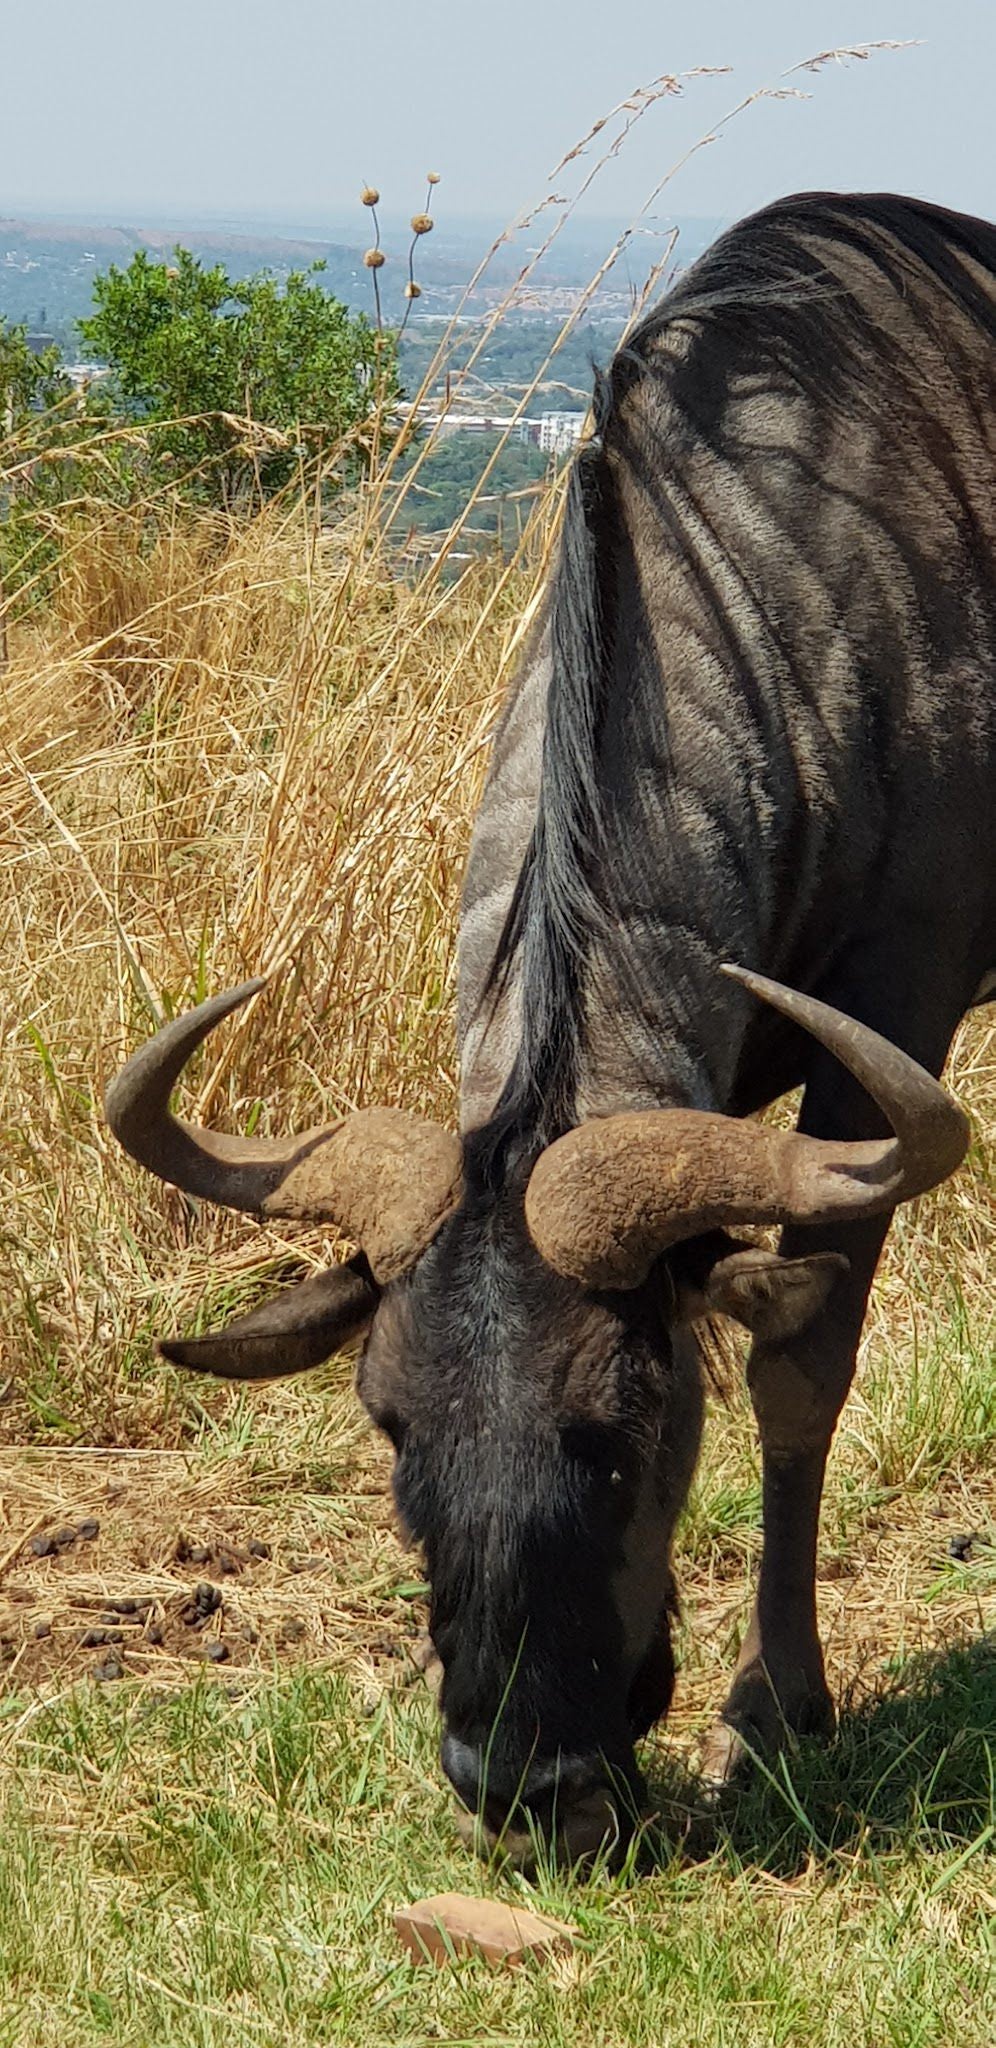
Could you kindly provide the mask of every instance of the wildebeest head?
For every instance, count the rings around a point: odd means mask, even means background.
[[[963,1116],[931,1076],[872,1032],[811,999],[737,970],[741,980],[835,1051],[879,1103],[895,1136],[847,1146],[698,1111],[646,1111],[587,1121],[538,1154],[511,1146],[500,1173],[439,1126],[392,1111],[366,1111],[292,1141],[240,1140],[194,1129],[171,1116],[168,1097],[186,1059],[210,1029],[262,984],[237,989],[167,1026],[129,1061],[107,1091],[108,1122],[128,1151],[155,1173],[193,1193],[259,1214],[332,1220],[363,1248],[355,1259],[288,1291],[212,1336],[162,1347],[174,1362],[237,1379],[264,1379],[308,1368],[363,1335],[358,1391],[373,1420],[394,1442],[398,1512],[427,1559],[433,1639],[442,1663],[443,1765],[465,1807],[480,1816],[486,1840],[520,1848],[534,1828],[576,1858],[625,1828],[640,1795],[633,1743],[668,1706],[671,1688],[669,1543],[696,1456],[700,1419],[699,1377],[688,1318],[723,1311],[769,1338],[800,1329],[825,1298],[843,1262],[821,1256],[787,1263],[725,1235],[736,1224],[859,1217],[887,1210],[943,1178],[962,1158],[968,1137]]]

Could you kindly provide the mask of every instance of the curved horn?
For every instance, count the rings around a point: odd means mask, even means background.
[[[126,1151],[150,1172],[191,1194],[267,1218],[285,1217],[332,1223],[364,1248],[374,1276],[381,1285],[409,1268],[459,1198],[461,1158],[460,1141],[441,1126],[391,1109],[360,1110],[335,1123],[287,1139],[241,1138],[193,1126],[171,1115],[168,1099],[187,1060],[215,1025],[261,990],[264,981],[255,980],[213,998],[165,1026],[131,1056],[105,1091],[105,1112],[109,1126]]]
[[[590,1287],[629,1288],[642,1282],[655,1258],[672,1244],[716,1228],[747,1224],[823,1223],[857,1220],[890,1211],[941,1181],[961,1163],[969,1142],[969,1124],[957,1104],[928,1072],[878,1033],[826,1005],[752,972],[728,965],[722,970],[805,1029],[843,1063],[878,1104],[894,1132],[893,1138],[850,1143],[826,1140],[708,1112],[673,1110],[628,1113],[588,1121],[548,1147],[533,1169],[526,1195],[526,1221],[537,1247],[552,1266]]]

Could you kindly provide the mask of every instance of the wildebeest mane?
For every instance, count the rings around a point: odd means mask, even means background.
[[[902,343],[830,265],[830,256],[852,256],[875,269],[901,298],[915,297],[917,318],[947,345],[952,307],[982,336],[996,336],[996,305],[974,271],[996,272],[996,229],[927,203],[883,195],[803,194],[777,203],[725,233],[640,321],[595,385],[592,435],[572,461],[551,608],[552,658],[536,823],[491,968],[490,992],[499,991],[515,965],[521,976],[521,1038],[514,1067],[492,1118],[468,1143],[469,1175],[491,1185],[569,1126],[583,1045],[585,963],[594,936],[612,938],[611,877],[597,895],[590,880],[604,829],[598,747],[616,623],[613,597],[620,526],[614,521],[613,455],[625,458],[626,434],[619,421],[626,399],[643,379],[666,376],[669,403],[701,446],[721,448],[731,360],[774,369],[821,406],[842,393],[856,421],[864,403],[874,406],[884,378],[916,384],[917,368]],[[636,972],[617,945],[612,968],[639,999]],[[668,334],[680,322],[692,339],[686,349],[668,350]],[[662,505],[667,505],[668,477],[658,479]],[[717,620],[728,644],[736,628]],[[721,532],[713,537],[730,561]]]
[[[522,1043],[512,1076],[490,1123],[473,1137],[468,1167],[488,1182],[504,1170],[509,1140],[528,1134],[527,1149],[552,1137],[574,1090],[583,965],[590,933],[601,915],[587,879],[597,843],[600,809],[597,769],[598,722],[606,664],[605,554],[613,544],[607,496],[610,486],[602,456],[600,434],[612,405],[610,376],[597,373],[593,401],[594,436],[575,455],[569,478],[551,610],[552,675],[543,745],[542,800],[489,976],[490,991],[499,988],[521,946],[524,950]]]

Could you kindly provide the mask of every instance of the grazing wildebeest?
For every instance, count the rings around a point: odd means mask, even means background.
[[[251,989],[234,990],[165,1028],[129,1062],[108,1093],[108,1117],[122,1142],[147,1168],[193,1193],[264,1215],[334,1218],[363,1251],[209,1338],[165,1345],[167,1358],[238,1379],[298,1371],[365,1331],[357,1385],[371,1417],[395,1444],[398,1510],[425,1553],[442,1684],[443,1768],[490,1838],[534,1824],[577,1854],[590,1850],[640,1790],[633,1741],[666,1709],[672,1688],[670,1543],[697,1454],[702,1403],[693,1319],[722,1312],[754,1332],[748,1374],[763,1456],[764,1538],[756,1605],[706,1767],[721,1779],[748,1747],[832,1723],[814,1606],[815,1544],[825,1457],[850,1381],[870,1283],[892,1209],[953,1171],[968,1143],[964,1118],[936,1080],[958,1021],[996,985],[996,599],[993,580],[996,231],[980,222],[896,196],[804,195],[772,206],[728,232],[633,331],[595,392],[595,434],[573,462],[559,564],[543,621],[499,727],[466,875],[460,937],[461,1135],[381,1109],[282,1143],[196,1132],[171,1119],[168,1094],[192,1049]],[[805,1092],[797,1132],[743,1120],[800,1084]],[[727,1233],[770,1222],[784,1226],[777,1255]]]

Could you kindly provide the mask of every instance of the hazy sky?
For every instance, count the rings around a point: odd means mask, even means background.
[[[665,71],[729,62],[733,77],[693,81],[681,102],[664,101],[640,124],[592,202],[599,212],[629,213],[673,159],[743,94],[826,46],[875,38],[923,38],[925,45],[796,79],[812,100],[754,106],[679,175],[661,209],[681,214],[736,215],[788,189],[821,186],[905,189],[983,214],[996,211],[993,93],[996,74],[996,0],[651,0],[497,0],[432,0],[155,0],[0,0],[0,58],[5,76],[0,134],[0,212],[99,209],[131,223],[144,214],[319,220],[351,209],[361,180],[375,180],[387,201],[406,213],[421,200],[423,171],[439,169],[438,215],[512,214],[545,191],[555,161],[613,101]]]

